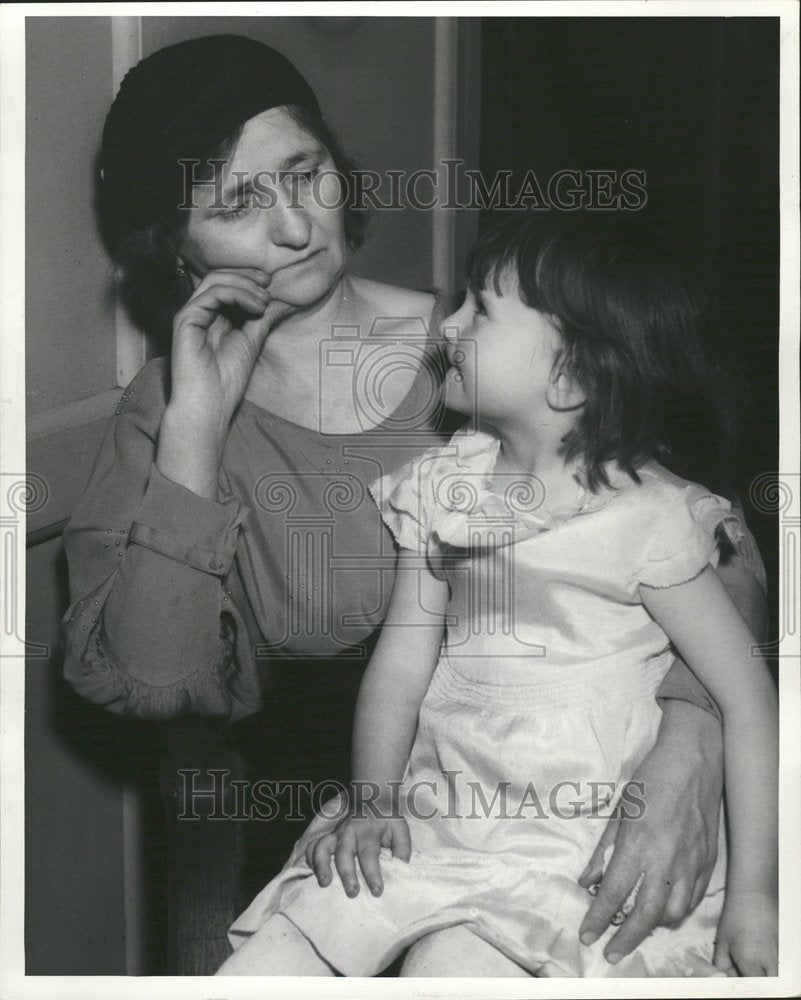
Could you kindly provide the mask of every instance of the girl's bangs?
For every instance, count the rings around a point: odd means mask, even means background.
[[[512,223],[493,228],[481,238],[473,249],[468,260],[468,289],[474,294],[491,287],[497,295],[502,294],[502,284],[504,276],[511,272],[520,284],[519,258],[521,247],[521,227]]]

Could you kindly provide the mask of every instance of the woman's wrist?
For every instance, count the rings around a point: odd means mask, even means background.
[[[187,414],[179,409],[168,406],[161,423],[156,459],[159,471],[167,478],[204,498],[218,500],[218,476],[227,434],[227,424],[223,427],[223,421],[206,421],[201,416]]]
[[[693,703],[676,699],[667,699],[663,705],[663,714],[658,736],[658,744],[664,748],[670,747],[683,756],[687,754],[689,748],[701,755],[706,763],[722,767],[723,745],[722,728],[716,717]]]

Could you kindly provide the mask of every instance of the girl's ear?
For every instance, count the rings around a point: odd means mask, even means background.
[[[552,409],[560,411],[568,411],[578,409],[586,403],[586,395],[572,371],[568,358],[562,357],[556,362],[547,391],[546,397],[548,404]]]

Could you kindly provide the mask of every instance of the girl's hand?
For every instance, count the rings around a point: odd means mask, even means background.
[[[267,335],[278,320],[293,308],[289,305],[271,299],[268,289],[270,278],[264,271],[253,268],[211,270],[198,282],[190,298],[174,318],[173,327],[170,410],[193,415],[193,419],[202,421],[205,415],[207,425],[227,429],[228,422],[243,396]]]
[[[728,975],[749,977],[778,975],[778,908],[776,898],[769,893],[734,888],[728,892],[717,934],[714,957],[715,966]]]
[[[373,895],[380,896],[383,890],[383,882],[380,871],[379,854],[381,847],[391,847],[393,857],[408,862],[411,855],[411,841],[407,822],[402,817],[380,818],[346,816],[338,825],[336,831],[311,842],[306,849],[306,862],[314,871],[321,887],[327,887],[332,881],[331,856],[334,855],[336,867],[347,896],[353,898],[359,894],[359,885],[355,865],[357,856],[364,877]]]

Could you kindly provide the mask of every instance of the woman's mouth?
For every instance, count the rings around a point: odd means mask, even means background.
[[[323,250],[317,250],[303,257],[293,261],[291,261],[277,268],[273,271],[273,275],[286,270],[301,267],[317,257]]]

